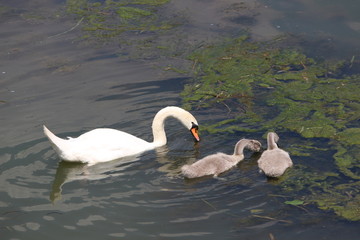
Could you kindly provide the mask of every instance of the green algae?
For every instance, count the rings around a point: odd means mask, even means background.
[[[338,174],[330,172],[312,172],[309,168],[302,166],[297,166],[288,174],[287,179],[282,181],[281,185],[283,193],[295,194],[299,195],[299,193],[304,195],[303,201],[308,204],[313,203],[317,205],[320,210],[332,211],[339,216],[351,221],[360,221],[360,200],[359,196],[360,188],[360,181],[351,181],[347,183],[339,183],[341,176]]]
[[[284,203],[288,205],[299,206],[299,205],[303,205],[304,203],[304,201],[296,199],[295,200],[289,201],[285,201]]]
[[[117,11],[116,12],[120,18],[124,20],[139,19],[143,17],[150,16],[153,14],[150,11],[144,10],[138,8],[130,7],[119,7]]]
[[[358,93],[360,89],[360,75],[346,75],[346,69],[348,65],[345,61],[333,62],[319,62],[306,56],[300,52],[292,49],[282,49],[273,45],[255,43],[248,41],[246,36],[217,46],[210,46],[194,53],[189,57],[194,63],[195,80],[185,86],[181,95],[183,99],[183,106],[188,109],[200,109],[204,110],[223,109],[223,118],[201,128],[210,133],[254,132],[274,130],[279,130],[297,133],[304,138],[324,138],[330,140],[330,146],[335,153],[330,161],[336,166],[337,172],[318,173],[310,169],[291,170],[290,176],[286,176],[278,182],[282,189],[296,194],[300,191],[307,190],[306,202],[313,203],[323,210],[332,210],[338,215],[352,221],[360,221],[359,206],[359,197],[355,194],[359,192],[360,166],[360,128],[352,127],[358,121],[360,112],[360,105]],[[305,155],[306,147],[299,146],[291,155]]]
[[[136,31],[140,32],[149,31],[156,31],[170,29],[174,26],[170,23],[161,21],[157,13],[157,8],[169,2],[169,0],[130,0],[126,1],[114,0],[110,0],[95,2],[84,0],[67,0],[66,5],[67,12],[74,15],[83,20],[83,30],[88,33],[83,35],[84,38],[96,38],[97,41],[103,41],[107,39],[119,36],[125,32],[131,32]]]
[[[262,122],[263,130],[279,126],[298,133],[306,138],[319,137],[334,138],[346,125],[350,121],[358,118],[360,114],[356,110],[359,106],[357,92],[353,90],[359,88],[360,76],[339,78],[329,77],[330,73],[344,66],[340,64],[335,70],[333,65],[318,64],[313,60],[298,52],[293,50],[266,48],[254,43],[247,42],[244,37],[223,46],[210,47],[192,55],[191,59],[197,64],[200,75],[195,84],[186,85],[182,94],[184,101],[184,106],[189,109],[209,107],[219,103],[231,108],[241,105],[247,112],[234,121],[241,123],[247,119],[256,127],[256,122]],[[254,104],[259,92],[266,95],[265,106],[255,108]],[[280,114],[264,120],[264,109],[268,116],[272,110]],[[225,127],[220,131],[227,131],[232,130]],[[231,99],[233,100],[231,106],[227,103]]]
[[[314,194],[310,200],[314,202],[318,205],[320,209],[326,210],[330,210],[334,211],[338,215],[342,217],[352,221],[360,221],[360,201],[359,188],[360,186],[358,181],[357,183],[347,184],[342,184],[334,186],[334,189],[325,189],[329,191],[321,193]]]
[[[232,111],[240,106],[245,110],[236,116],[226,118],[222,121],[207,126],[206,129],[211,132],[230,132],[237,129],[232,126],[236,124],[245,131],[264,130],[281,128],[295,132],[306,138],[323,137],[338,140],[346,139],[347,143],[359,143],[358,137],[360,132],[358,129],[347,130],[347,125],[357,120],[360,116],[358,91],[360,87],[360,75],[350,76],[338,74],[346,65],[344,62],[331,64],[327,63],[318,63],[313,59],[309,58],[297,51],[261,46],[260,44],[248,42],[244,37],[223,45],[210,47],[195,53],[189,58],[197,64],[198,77],[195,83],[186,85],[182,94],[184,106],[188,109],[210,108],[217,104],[223,104],[223,108]]]
[[[336,144],[335,147],[337,151],[334,155],[335,163],[340,171],[346,176],[352,178],[350,179],[360,180],[360,146],[356,144],[349,146],[341,144]]]

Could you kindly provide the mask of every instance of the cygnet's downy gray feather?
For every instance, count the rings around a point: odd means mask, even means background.
[[[278,135],[274,132],[268,132],[267,139],[268,149],[264,151],[258,161],[258,165],[260,169],[266,176],[271,177],[279,177],[284,174],[287,168],[292,167],[293,163],[289,155],[289,153],[277,147],[277,143],[279,139]]]
[[[242,139],[235,144],[234,154],[230,155],[221,152],[211,155],[205,157],[190,165],[185,165],[180,169],[183,175],[188,178],[195,178],[210,175],[214,175],[216,178],[219,174],[224,172],[235,166],[237,164],[245,158],[243,153],[244,147],[252,151],[260,151],[261,147],[261,143],[256,140]]]

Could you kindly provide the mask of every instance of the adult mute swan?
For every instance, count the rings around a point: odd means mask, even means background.
[[[243,151],[245,147],[252,151],[260,151],[261,147],[261,143],[256,140],[242,139],[235,145],[234,153],[231,155],[226,154],[221,152],[211,155],[205,157],[196,162],[191,165],[185,165],[180,169],[183,175],[188,178],[195,178],[210,175],[214,175],[216,178],[219,174],[228,170],[244,159]]]
[[[85,133],[76,138],[70,138],[66,140],[58,137],[44,126],[43,125],[44,132],[51,144],[53,148],[61,158],[66,161],[87,163],[91,165],[102,162],[105,162],[124,157],[134,155],[162,146],[166,144],[167,140],[164,128],[164,122],[169,116],[178,119],[186,128],[190,130],[196,141],[200,141],[198,134],[198,125],[197,121],[193,115],[187,111],[181,108],[173,106],[162,108],[155,116],[152,124],[153,142],[148,142],[125,132],[113,129],[105,128],[98,128]]]
[[[289,153],[279,148],[278,149],[277,143],[279,139],[278,135],[274,132],[269,132],[267,135],[267,142],[268,148],[262,154],[258,161],[258,165],[260,169],[266,176],[271,177],[279,177],[284,174],[287,168],[292,167],[293,163],[289,155]]]

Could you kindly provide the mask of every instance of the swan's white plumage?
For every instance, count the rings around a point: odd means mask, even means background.
[[[154,118],[152,126],[154,141],[152,142],[148,142],[130,134],[122,131],[106,128],[98,128],[85,133],[76,138],[70,138],[66,140],[58,137],[44,126],[44,133],[48,138],[54,149],[63,160],[73,162],[80,162],[92,164],[109,161],[127,156],[135,155],[155,148],[166,144],[166,137],[164,129],[164,122],[166,118],[171,117],[177,118],[182,124],[190,130],[195,127],[197,128],[197,121],[190,113],[178,107],[171,107],[173,106],[164,108],[158,112]],[[195,131],[194,137],[198,140],[197,131]]]

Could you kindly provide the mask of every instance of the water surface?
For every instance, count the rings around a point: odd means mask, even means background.
[[[333,239],[334,234],[341,232],[342,239],[353,239],[358,236],[359,224],[336,217],[334,213],[323,211],[311,205],[300,207],[283,204],[294,197],[281,192],[281,182],[270,181],[257,171],[256,159],[260,156],[246,151],[246,159],[235,168],[216,179],[210,177],[194,180],[185,180],[179,173],[181,166],[207,155],[219,151],[231,153],[237,140],[244,137],[260,139],[264,145],[263,132],[224,134],[210,134],[202,132],[200,143],[195,144],[187,130],[174,120],[167,121],[168,146],[136,156],[91,166],[61,162],[43,135],[42,128],[43,123],[61,137],[77,136],[86,131],[98,127],[110,127],[120,129],[147,140],[151,140],[151,121],[156,112],[166,105],[181,105],[179,94],[191,75],[163,70],[167,62],[176,62],[174,58],[130,60],[122,57],[116,44],[93,46],[79,43],[80,28],[63,34],[77,23],[73,18],[57,18],[52,14],[65,4],[61,1],[3,1],[4,6],[16,9],[1,16],[0,89],[0,184],[0,239],[174,239],[269,239],[270,233],[277,239]],[[246,25],[252,29],[254,36],[266,38],[280,32],[272,20],[277,18],[279,9],[267,7],[256,2],[246,1],[253,6],[246,9],[247,16],[237,16],[233,6],[242,7],[235,2],[221,3],[214,1],[189,1],[175,1],[167,7],[186,13],[191,20],[183,30],[189,34],[189,42],[211,41],[220,33],[235,34],[233,29]],[[315,171],[334,170],[335,166],[328,160],[332,153],[326,140],[315,140],[322,151],[310,152],[308,156],[293,156],[295,166],[299,163],[307,165]],[[279,132],[281,146],[287,150],[294,144],[306,144],[310,141],[288,132]],[[200,124],[217,118],[216,113],[193,111]],[[36,7],[48,14],[48,20],[27,17]]]

